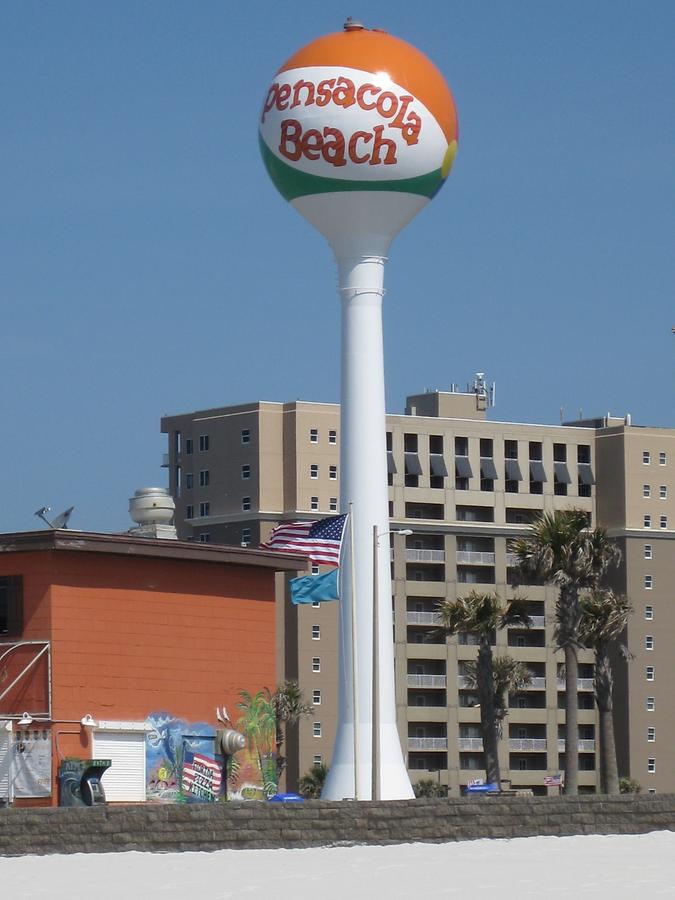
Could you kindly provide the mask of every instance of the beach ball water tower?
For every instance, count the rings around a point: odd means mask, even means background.
[[[395,710],[382,318],[384,264],[393,238],[440,190],[451,168],[457,149],[457,120],[453,98],[441,74],[426,56],[403,40],[348,20],[343,31],[321,37],[299,50],[278,70],[267,92],[260,117],[259,138],[263,159],[270,177],[284,198],[328,240],[337,262],[342,313],[341,388],[341,511],[352,505],[353,551],[347,546],[341,574],[340,658],[338,730],[323,799],[405,799],[413,796],[397,732]]]

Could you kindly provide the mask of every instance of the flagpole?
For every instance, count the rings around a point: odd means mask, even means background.
[[[354,554],[353,504],[350,500],[349,505],[350,549],[351,605],[351,627],[352,661],[353,727],[354,765],[354,800],[360,799],[359,793],[358,762],[358,697],[357,674],[356,610],[356,596]]]

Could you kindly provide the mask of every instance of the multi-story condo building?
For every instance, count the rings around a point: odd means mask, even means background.
[[[625,419],[588,420],[556,426],[489,421],[486,394],[480,390],[427,393],[408,397],[405,414],[387,416],[391,528],[412,530],[411,536],[391,535],[398,726],[412,780],[433,776],[456,793],[472,780],[484,776],[477,697],[467,678],[467,666],[478,654],[471,636],[448,639],[437,633],[436,604],[443,598],[453,599],[474,590],[512,597],[514,568],[509,540],[525,534],[537,514],[572,506],[587,511],[590,523],[606,526],[623,550],[623,562],[613,576],[613,586],[630,597],[635,609],[627,634],[633,661],[617,665],[616,726],[621,773],[637,779],[645,790],[675,790],[675,730],[670,720],[666,685],[675,674],[672,650],[675,615],[669,592],[673,571],[675,430],[638,428]],[[289,404],[261,402],[165,417],[161,425],[169,440],[168,467],[180,538],[257,546],[280,520],[319,518],[339,511],[339,406],[298,401]],[[542,585],[517,589],[527,597],[532,627],[498,632],[494,651],[525,662],[532,676],[526,688],[511,697],[500,743],[501,774],[515,786],[546,794],[545,778],[564,769],[564,685],[561,653],[555,651],[553,629],[556,588]],[[316,714],[290,735],[289,784],[315,762],[329,763],[336,726],[338,653],[337,604],[295,608],[283,600],[284,584],[278,583],[278,678],[297,678]],[[581,650],[579,678],[580,791],[597,789],[593,653]]]

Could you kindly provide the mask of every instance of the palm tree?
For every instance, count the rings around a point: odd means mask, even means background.
[[[328,773],[328,768],[324,765],[314,765],[311,770],[300,779],[299,786],[300,792],[302,796],[308,799],[319,799]]]
[[[495,690],[495,669],[492,648],[492,643],[496,630],[511,625],[530,626],[530,619],[523,599],[515,598],[507,602],[505,606],[496,594],[483,594],[473,591],[469,595],[452,601],[446,600],[440,601],[437,607],[442,631],[447,635],[474,634],[478,639],[478,657],[475,670],[475,680],[479,699],[487,782],[499,785],[500,777],[498,754],[498,743],[500,723],[504,716],[499,716],[499,707],[504,698],[497,698]]]
[[[620,794],[620,786],[615,747],[613,717],[613,676],[610,655],[614,650],[626,659],[630,656],[628,649],[621,639],[625,631],[632,608],[625,597],[618,596],[610,590],[595,589],[581,598],[581,612],[580,639],[582,644],[595,652],[595,675],[594,684],[596,701],[599,713],[600,739],[600,765],[601,787],[605,794]]]
[[[501,738],[503,721],[508,714],[508,695],[518,692],[531,683],[532,675],[526,664],[509,656],[493,656],[493,677],[495,714],[497,721],[498,738]],[[477,663],[469,662],[465,664],[465,674],[467,686],[473,689],[478,689]]]
[[[243,713],[236,723],[246,738],[249,749],[257,754],[264,791],[271,790],[270,780],[274,777],[270,770],[270,761],[275,732],[275,713],[269,697],[269,691],[265,689],[259,691],[254,695],[244,689],[240,691],[241,700],[236,705]]]
[[[279,784],[286,762],[286,757],[282,755],[281,748],[285,740],[285,725],[296,725],[302,717],[311,717],[314,713],[313,706],[305,703],[303,695],[297,681],[287,680],[272,693],[266,688],[265,690],[267,699],[272,708],[274,713],[277,783]]]
[[[556,604],[556,645],[565,652],[565,721],[565,793],[572,795],[578,795],[578,653],[581,616],[579,596],[582,589],[598,587],[602,576],[609,566],[620,559],[620,552],[601,528],[589,529],[586,512],[576,509],[568,509],[543,514],[533,522],[531,534],[515,541],[511,547],[518,560],[519,578],[525,583],[542,579],[558,586],[558,598]]]

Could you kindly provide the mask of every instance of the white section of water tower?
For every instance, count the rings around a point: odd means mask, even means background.
[[[373,681],[373,601],[374,579],[373,527],[377,527],[378,639],[378,771],[379,800],[408,799],[414,796],[403,755],[396,723],[389,531],[382,314],[384,264],[391,240],[429,200],[412,194],[367,191],[332,194],[328,205],[320,194],[294,200],[293,205],[322,232],[332,246],[337,261],[342,314],[341,439],[341,510],[353,502],[354,560],[347,546],[341,576],[341,612],[338,728],[328,777],[321,798],[339,800],[355,796],[354,753],[358,759],[356,799],[372,799]],[[352,664],[352,566],[355,592],[358,721],[355,742]]]

